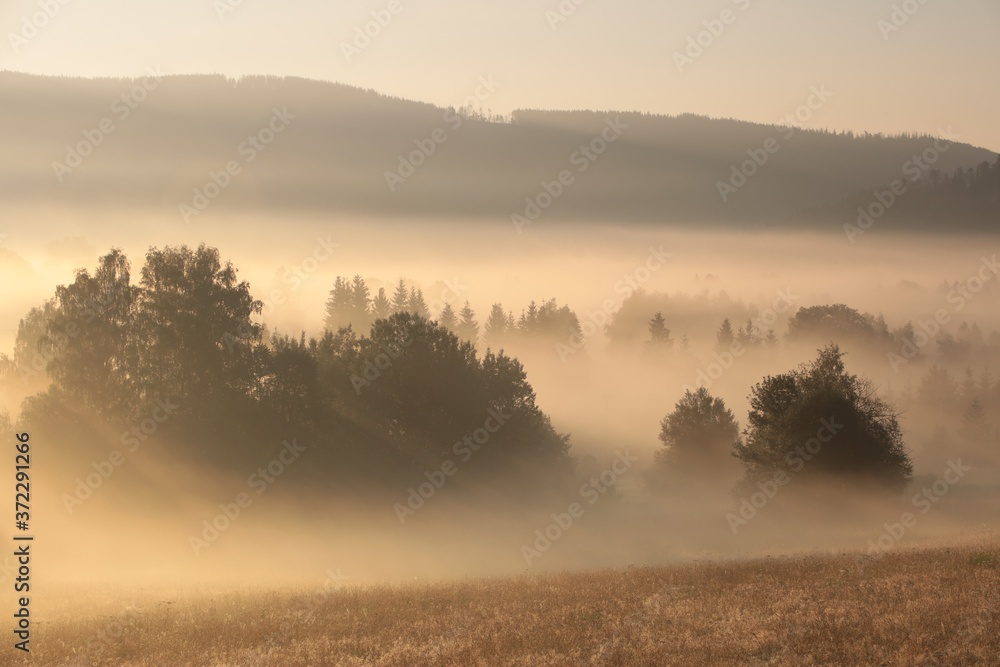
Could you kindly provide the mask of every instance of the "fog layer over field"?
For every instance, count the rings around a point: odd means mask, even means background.
[[[330,492],[310,477],[310,444],[289,423],[287,439],[297,447],[274,443],[273,458],[227,470],[187,460],[155,437],[129,450],[131,423],[108,429],[103,447],[79,448],[72,429],[33,445],[35,527],[40,537],[39,566],[47,580],[176,580],[218,578],[245,581],[352,582],[542,571],[818,549],[870,550],[873,543],[895,548],[996,530],[999,450],[995,438],[973,448],[960,437],[964,409],[920,403],[921,384],[935,362],[961,381],[964,371],[1000,373],[996,238],[882,235],[877,225],[852,240],[839,226],[824,234],[699,232],[613,224],[582,227],[540,221],[519,231],[506,219],[442,223],[351,219],[235,219],[207,216],[191,225],[130,215],[99,226],[65,214],[48,220],[49,238],[33,237],[29,226],[10,232],[0,250],[0,278],[10,289],[2,307],[3,351],[12,352],[19,319],[73,279],[74,269],[92,269],[111,246],[123,248],[137,276],[148,246],[208,243],[234,264],[264,307],[259,319],[272,333],[321,335],[325,302],[336,277],[362,275],[373,295],[382,286],[390,293],[400,278],[422,290],[434,318],[446,302],[457,310],[468,300],[482,326],[495,302],[517,318],[530,302],[554,299],[576,312],[584,335],[530,342],[512,339],[505,351],[519,359],[556,431],[569,434],[577,479],[539,500],[520,502],[450,489],[478,460],[444,444],[451,454],[394,490],[374,489],[368,494]],[[745,425],[752,385],[815,358],[819,346],[840,343],[848,371],[871,379],[881,395],[898,406],[915,478],[901,497],[849,497],[818,485],[792,493],[797,475],[771,495],[760,489],[733,490],[743,473],[735,458],[683,491],[651,492],[661,422],[687,390],[705,386]],[[893,332],[913,322],[914,353],[852,338],[785,340],[788,321],[800,308],[840,303],[883,320]],[[749,319],[763,337],[771,328],[780,344],[763,349],[719,347],[716,332],[726,317],[736,329]],[[16,428],[21,400],[45,388],[44,376],[5,382],[2,400]],[[651,357],[645,348],[646,322],[660,310],[675,342],[667,355]],[[995,430],[999,389],[988,382],[981,388],[988,420]],[[409,499],[422,484],[443,480],[422,503]],[[93,473],[106,477],[87,495],[77,489]],[[893,528],[908,511],[916,520],[896,537]],[[762,506],[746,510],[745,503],[756,492],[767,494]],[[968,343],[962,354],[948,354],[947,339]],[[105,476],[114,449],[125,459]],[[235,515],[240,493],[251,500]],[[458,472],[440,473],[449,460]]]

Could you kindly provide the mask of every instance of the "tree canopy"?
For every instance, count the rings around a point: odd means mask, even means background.
[[[736,456],[745,464],[748,479],[755,481],[771,479],[778,471],[829,477],[843,483],[849,482],[901,492],[911,478],[913,468],[903,442],[902,433],[894,407],[879,396],[870,382],[846,371],[842,353],[837,346],[831,345],[821,350],[814,361],[790,372],[766,378],[754,387],[751,394],[748,424],[736,449]]]
[[[659,439],[664,447],[656,453],[655,460],[660,469],[655,476],[654,485],[662,484],[677,487],[689,488],[690,482],[714,480],[723,483],[732,482],[730,478],[735,462],[732,457],[733,447],[739,436],[739,426],[733,414],[722,399],[711,395],[704,386],[693,392],[688,390],[677,403],[673,411],[662,420]]]

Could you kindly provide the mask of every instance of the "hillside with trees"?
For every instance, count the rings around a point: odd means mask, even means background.
[[[181,218],[179,204],[187,204],[186,221],[197,220],[203,209],[190,205],[200,196],[216,212],[270,214],[305,212],[450,219],[487,218],[509,222],[514,215],[552,220],[784,227],[819,223],[797,215],[891,183],[906,165],[935,143],[933,136],[886,136],[769,125],[688,115],[671,117],[627,112],[521,110],[502,118],[483,107],[439,108],[337,84],[293,78],[255,77],[232,80],[217,76],[165,76],[126,114],[111,105],[141,82],[121,79],[79,80],[0,72],[0,141],[6,147],[0,159],[0,197],[11,210],[23,205],[140,209]],[[930,183],[949,190],[948,229],[990,227],[978,185],[969,184],[969,171],[997,158],[990,151],[955,142],[924,171],[961,176],[943,179],[927,172]],[[278,111],[287,124],[265,147],[246,146]],[[235,160],[246,177],[217,179],[226,196],[218,196],[212,178]],[[898,213],[931,215],[921,204],[927,194],[914,193]],[[106,119],[116,128],[97,144],[86,138]],[[760,165],[763,146],[781,146]],[[556,188],[564,171],[570,180]]]

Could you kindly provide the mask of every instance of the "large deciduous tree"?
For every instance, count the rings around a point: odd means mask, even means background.
[[[878,395],[872,383],[846,371],[842,352],[835,344],[821,350],[815,361],[787,373],[768,377],[754,387],[750,398],[751,404],[747,427],[736,449],[736,455],[745,464],[748,481],[769,481],[779,472],[822,477],[843,484],[849,483],[901,492],[912,478],[912,465],[906,450],[895,409]]]
[[[203,413],[241,395],[245,396],[256,392],[258,378],[255,372],[254,350],[260,343],[261,327],[252,321],[252,316],[261,312],[262,304],[251,296],[248,283],[237,280],[236,270],[230,263],[222,263],[217,250],[202,245],[195,251],[186,246],[149,249],[142,275],[136,325],[137,339],[141,345],[139,377],[141,398],[146,401],[179,397],[184,403],[180,411],[191,414]]]
[[[93,413],[107,416],[130,417],[136,413],[136,393],[137,369],[139,360],[134,322],[139,290],[131,284],[129,261],[120,250],[115,249],[101,259],[93,275],[85,270],[78,271],[73,284],[57,287],[54,308],[42,346],[47,347],[53,355],[46,371],[58,388]]]

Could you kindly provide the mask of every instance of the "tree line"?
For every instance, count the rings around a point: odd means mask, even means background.
[[[336,280],[327,305],[328,327],[319,337],[268,334],[254,319],[263,308],[231,264],[221,260],[218,250],[203,246],[150,248],[136,282],[128,258],[118,249],[102,257],[93,273],[84,270],[21,321],[13,357],[0,359],[6,378],[38,366],[51,384],[23,404],[22,419],[42,432],[73,432],[78,443],[107,437],[108,426],[136,423],[156,404],[176,405],[157,438],[185,455],[228,467],[254,463],[293,432],[317,444],[314,470],[345,483],[380,479],[391,485],[433,468],[458,451],[477,462],[456,486],[487,484],[517,491],[553,487],[553,480],[569,480],[574,469],[569,436],[558,432],[538,404],[521,362],[492,346],[501,336],[559,335],[579,323],[572,311],[552,300],[529,306],[518,320],[495,304],[484,328],[485,352],[459,333],[462,317],[430,319],[420,290],[401,281],[390,299],[381,289],[372,299],[362,278]],[[810,471],[898,491],[912,475],[895,408],[866,380],[846,371],[840,347],[830,345],[808,366],[764,379],[751,390],[751,410],[743,432],[722,401],[703,389],[687,392],[661,426],[661,467],[674,479],[724,479],[734,459],[742,463],[745,480],[757,481],[787,463],[787,451],[810,439],[824,419],[838,424],[836,439],[810,467]],[[955,386],[949,375],[934,366],[919,390],[920,400],[942,403],[947,393],[969,402],[969,429],[977,425],[999,387],[988,374]],[[788,337],[831,330],[885,332],[884,326],[844,306],[801,309],[790,320]],[[750,322],[736,329],[726,319],[719,329],[716,343],[775,344]],[[671,336],[661,313],[650,320],[648,348],[670,347]],[[468,444],[489,417],[504,424],[473,448]],[[370,322],[360,335],[355,322]]]
[[[834,218],[858,223],[855,233],[861,233],[875,222],[886,220],[906,220],[907,227],[924,226],[929,227],[938,225],[943,219],[967,229],[991,229],[1000,215],[1000,154],[994,162],[982,161],[974,167],[958,168],[949,173],[940,169],[929,169],[917,177],[897,181],[895,187],[887,185],[874,191],[863,191],[830,205],[816,209],[814,215],[823,219]]]
[[[400,278],[391,295],[382,287],[372,296],[366,281],[359,274],[349,279],[337,275],[326,303],[324,325],[327,330],[334,331],[350,326],[357,331],[367,331],[374,322],[398,313],[410,313],[424,319],[432,319],[464,341],[494,349],[520,342],[558,342],[581,337],[581,328],[578,315],[566,305],[560,306],[555,298],[539,301],[532,300],[517,318],[499,302],[493,304],[482,326],[468,301],[457,311],[451,303],[443,303],[436,312],[432,313],[421,288],[408,284]]]
[[[79,270],[71,284],[58,287],[52,299],[30,311],[20,324],[14,356],[0,360],[8,380],[37,367],[51,384],[23,403],[22,421],[41,432],[74,434],[74,443],[99,442],[116,428],[140,422],[153,405],[166,401],[176,406],[156,437],[184,455],[228,468],[254,464],[292,434],[316,443],[313,470],[329,472],[341,480],[382,480],[391,485],[440,464],[440,458],[468,435],[478,433],[488,416],[503,415],[503,428],[489,436],[488,446],[476,443],[476,465],[456,485],[483,480],[524,490],[530,477],[560,478],[572,468],[568,436],[558,433],[538,405],[521,363],[500,351],[477,352],[473,344],[409,308],[419,304],[419,291],[407,290],[406,309],[373,320],[365,336],[348,326],[311,338],[266,333],[254,319],[263,309],[231,263],[221,261],[218,250],[203,246],[151,248],[136,282],[126,255],[116,249],[101,258],[95,271]]]

